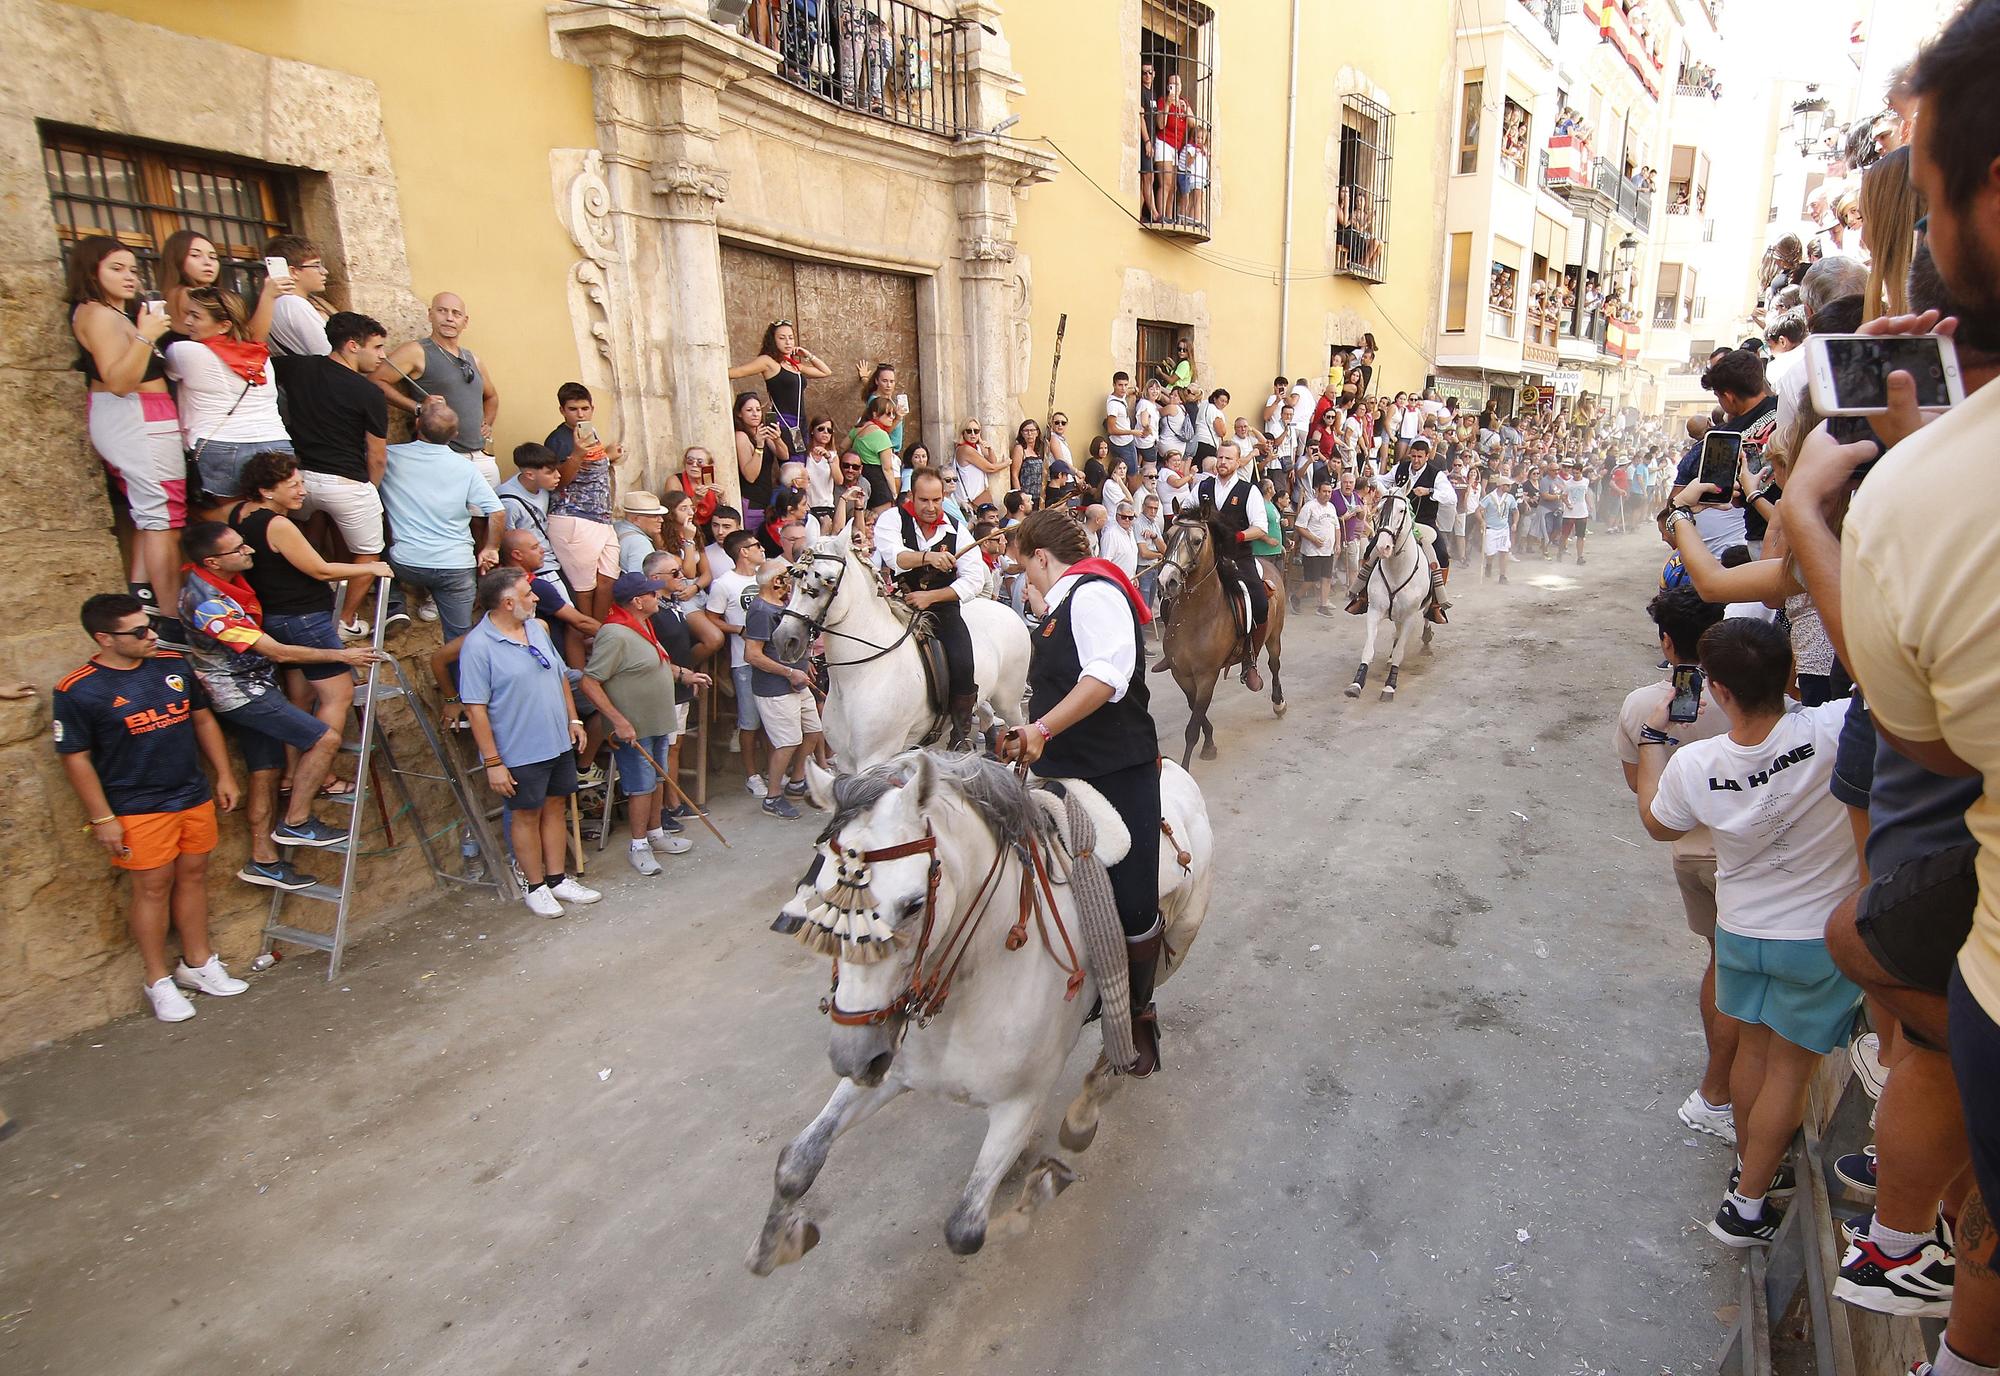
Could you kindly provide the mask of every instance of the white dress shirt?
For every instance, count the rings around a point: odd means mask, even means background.
[[[1203,485],[1211,494],[1211,498],[1218,512],[1233,493],[1236,486],[1243,485],[1248,487],[1246,510],[1249,526],[1259,539],[1268,539],[1268,520],[1265,504],[1259,485],[1249,481],[1240,473],[1226,481],[1217,474],[1203,479]]]
[[[981,595],[987,579],[987,567],[969,531],[946,515],[927,538],[920,523],[911,517],[919,540],[915,551],[928,551],[942,547],[948,537],[957,536],[959,547],[956,556],[956,573],[950,587],[962,604]],[[876,562],[893,577],[913,571],[898,567],[895,556],[909,549],[903,538],[902,508],[892,505],[877,517],[873,536]]]
[[[1071,627],[1076,641],[1082,676],[1100,681],[1112,689],[1112,703],[1123,699],[1138,661],[1131,606],[1123,592],[1109,582],[1096,579],[1080,587],[1077,574],[1066,574],[1051,587],[1045,601],[1051,613],[1075,592],[1077,600],[1071,611]]]
[[[1099,556],[1114,563],[1129,577],[1136,578],[1138,553],[1136,541],[1132,534],[1119,525],[1114,515],[1097,535],[1097,551]]]

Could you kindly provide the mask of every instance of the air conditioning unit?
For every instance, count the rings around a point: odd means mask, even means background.
[[[709,17],[712,22],[727,27],[736,27],[742,25],[747,18],[751,0],[710,0]]]

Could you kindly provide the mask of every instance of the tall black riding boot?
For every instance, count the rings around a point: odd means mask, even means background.
[[[1137,1058],[1125,1073],[1137,1079],[1149,1076],[1161,1067],[1157,1013],[1151,1000],[1163,943],[1163,925],[1157,918],[1150,931],[1142,937],[1127,937],[1133,1040]]]
[[[949,749],[956,751],[968,751],[973,748],[972,731],[972,720],[978,701],[977,693],[951,695],[948,709],[951,720],[951,731]]]

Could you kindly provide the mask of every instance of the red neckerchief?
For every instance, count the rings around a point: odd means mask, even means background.
[[[1113,581],[1130,601],[1142,626],[1151,623],[1153,616],[1132,581],[1118,565],[1103,558],[1091,557],[1070,565],[1064,575],[1098,575]]]
[[[613,603],[605,618],[605,624],[624,626],[636,632],[655,649],[663,662],[671,662],[668,654],[660,644],[649,619],[642,619],[635,616],[623,604]]]
[[[261,626],[263,619],[261,602],[256,593],[243,578],[225,578],[192,562],[182,564],[182,575],[197,575],[203,580],[231,597],[251,619]]]
[[[916,512],[912,503],[910,511],[914,525],[924,539],[932,539],[940,529],[944,527],[946,523],[944,515],[941,510],[938,520],[928,524],[930,528],[926,529],[926,523]]]
[[[251,386],[263,386],[266,380],[265,367],[269,358],[269,351],[266,345],[254,342],[234,340],[221,335],[201,341],[227,368]]]

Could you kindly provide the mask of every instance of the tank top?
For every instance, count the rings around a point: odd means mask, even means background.
[[[418,383],[424,393],[444,398],[459,418],[459,433],[448,444],[460,453],[471,453],[483,450],[483,408],[484,380],[477,357],[467,348],[454,355],[428,337],[420,341],[424,362],[423,374]]]
[[[279,513],[266,508],[245,512],[246,503],[240,503],[231,509],[229,521],[257,556],[244,578],[257,594],[266,614],[297,615],[332,611],[332,596],[329,585],[301,571],[271,547],[268,528]]]
[[[140,383],[162,380],[165,376],[164,344],[169,335],[154,345]],[[83,373],[89,382],[102,384],[103,380],[91,352],[82,346],[79,340],[77,358],[72,365],[72,369]],[[81,305],[72,308],[71,319],[73,332],[76,312]]]
[[[745,513],[764,510],[770,502],[779,465],[776,447],[766,443],[762,449],[763,459],[758,477],[753,480],[743,476],[739,467],[739,483],[742,506]]]
[[[804,396],[806,381],[803,373],[781,365],[779,370],[767,380],[767,391],[772,404],[788,428],[795,431],[804,419]]]

